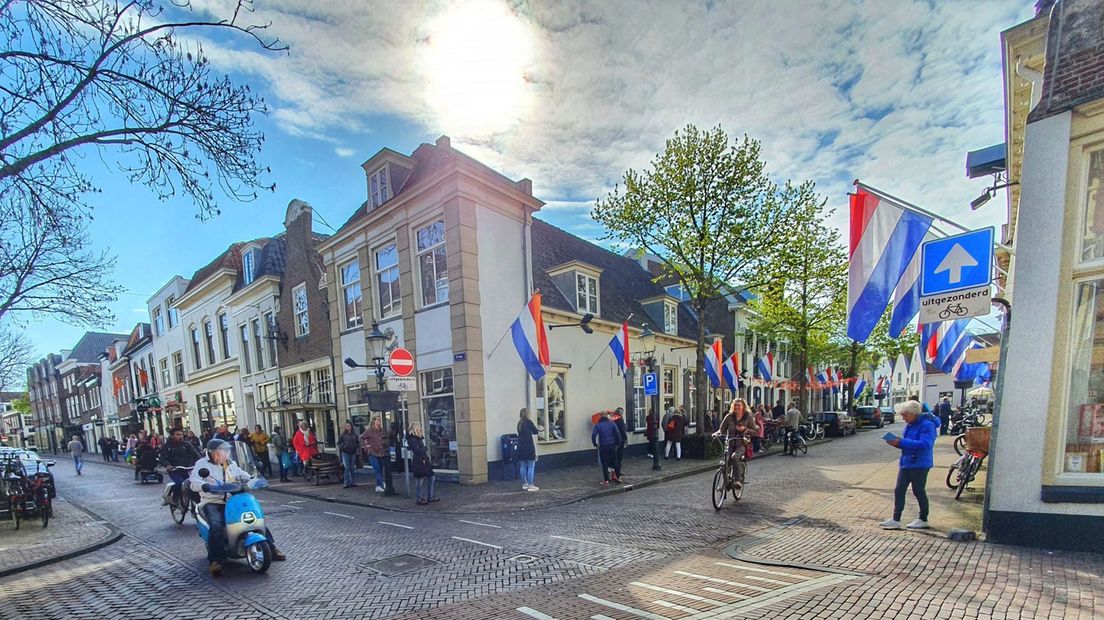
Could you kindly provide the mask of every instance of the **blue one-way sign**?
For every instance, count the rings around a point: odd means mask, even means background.
[[[657,373],[645,373],[643,376],[643,380],[644,394],[647,396],[651,396],[658,395],[658,377]]]
[[[991,282],[992,273],[994,229],[991,227],[954,236],[923,242],[922,247],[921,296],[931,296],[949,292],[986,286]]]

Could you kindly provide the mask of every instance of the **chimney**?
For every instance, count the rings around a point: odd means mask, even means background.
[[[451,148],[450,138],[446,135],[442,135],[436,140],[435,144],[438,149],[447,150]]]
[[[533,195],[532,184],[531,179],[523,178],[515,183],[516,187],[524,193],[531,196]]]

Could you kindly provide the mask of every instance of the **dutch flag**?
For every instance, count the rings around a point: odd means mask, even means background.
[[[728,388],[734,392],[738,392],[739,388],[739,375],[740,369],[738,353],[733,353],[725,362],[723,368],[723,375]]]
[[[609,343],[609,346],[618,362],[622,375],[630,365],[629,336],[628,325],[626,320],[622,325],[620,330],[616,333]]]
[[[705,370],[709,378],[710,383],[713,388],[717,388],[721,387],[721,365],[723,359],[722,344],[720,339],[714,341],[712,345],[706,348],[705,353]]]
[[[909,297],[919,271],[919,249],[932,224],[932,218],[900,207],[883,200],[859,187],[851,197],[847,327],[847,336],[861,343],[865,342],[892,299],[896,297],[899,302],[891,321],[891,325],[899,325],[905,315],[910,320],[919,309],[918,300]]]
[[[772,376],[774,364],[773,363],[773,353],[768,352],[764,357],[760,357],[757,363],[757,366],[762,380],[768,383],[772,381]]]
[[[854,397],[857,398],[861,396],[866,387],[866,382],[865,378],[860,378],[855,386],[854,393]]]
[[[817,381],[818,387],[820,387],[822,391],[828,387],[828,383],[829,381],[828,377],[825,373],[825,371],[821,371],[816,374]],[[830,369],[828,372],[830,373]]]
[[[541,295],[539,291],[533,294],[525,308],[511,326],[511,335],[513,343],[526,369],[533,380],[540,380],[545,374],[550,362],[549,347],[541,313]]]

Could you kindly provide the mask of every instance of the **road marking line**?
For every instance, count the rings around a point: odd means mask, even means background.
[[[670,620],[669,618],[641,610],[625,605],[583,593],[577,595],[578,597],[591,602],[608,607],[650,620]]]
[[[378,523],[390,526],[411,530],[415,529],[414,527],[406,525],[391,522],[383,521],[378,521]]]
[[[771,591],[770,593],[727,605],[720,609],[696,615],[693,620],[705,620],[711,618],[729,618],[737,614],[743,615],[745,612],[774,604],[778,602],[806,592],[848,581],[857,578],[849,575],[830,575],[791,585]]]
[[[459,519],[460,522],[480,526],[494,528],[501,529],[501,526],[497,525],[483,523],[472,521],[461,519]]]
[[[304,503],[309,500],[292,500],[287,503],[289,503],[293,504]]]
[[[696,574],[683,571],[674,571],[675,574],[686,576],[724,585],[729,585],[761,592],[767,592],[771,591],[770,589],[757,586],[753,586],[723,579]]]
[[[352,516],[346,515],[344,514],[325,511],[323,511],[324,514],[333,515],[331,516],[336,516],[348,519],[354,519],[354,517]]]
[[[741,570],[764,573],[804,580],[809,578],[809,577],[778,571],[771,570],[748,566],[744,566],[726,563],[724,562],[714,562],[718,565]]]
[[[709,592],[733,597],[743,599],[749,598],[749,596],[715,588],[711,587],[703,587],[702,589]]]
[[[656,586],[641,582],[630,582],[631,585],[671,595],[690,599],[716,606],[722,606],[728,604],[725,602],[667,588]]]
[[[496,545],[462,537],[452,536],[451,538],[475,544],[493,548],[496,549],[502,549],[503,547]]]
[[[662,600],[657,600],[652,602],[661,606],[692,614],[697,614],[700,610],[670,602]]]
[[[539,620],[557,620],[553,617],[528,607],[517,607],[516,610],[526,615]]]
[[[780,585],[793,585],[793,583],[779,580],[762,577],[755,576],[751,575],[744,575],[743,577],[747,579]]]
[[[570,541],[589,544],[595,545],[610,546],[609,544],[598,542],[585,540],[556,535],[550,535],[551,538]]]
[[[302,507],[294,505],[288,504],[280,504],[281,507],[284,507],[298,510],[303,508]]]
[[[596,615],[591,616],[591,620],[616,620],[612,618],[611,617],[600,614],[596,614]]]

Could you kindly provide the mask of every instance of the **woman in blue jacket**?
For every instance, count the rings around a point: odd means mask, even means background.
[[[919,518],[905,526],[910,529],[923,529],[928,527],[929,504],[925,488],[928,474],[933,465],[933,450],[939,425],[936,417],[929,412],[922,412],[922,406],[918,401],[911,400],[897,405],[896,412],[907,424],[902,437],[897,437],[887,440],[888,444],[900,449],[899,471],[894,494],[894,510],[892,518],[879,523],[885,529],[899,529],[901,525],[900,521],[904,507],[906,491],[910,485],[919,505]]]

